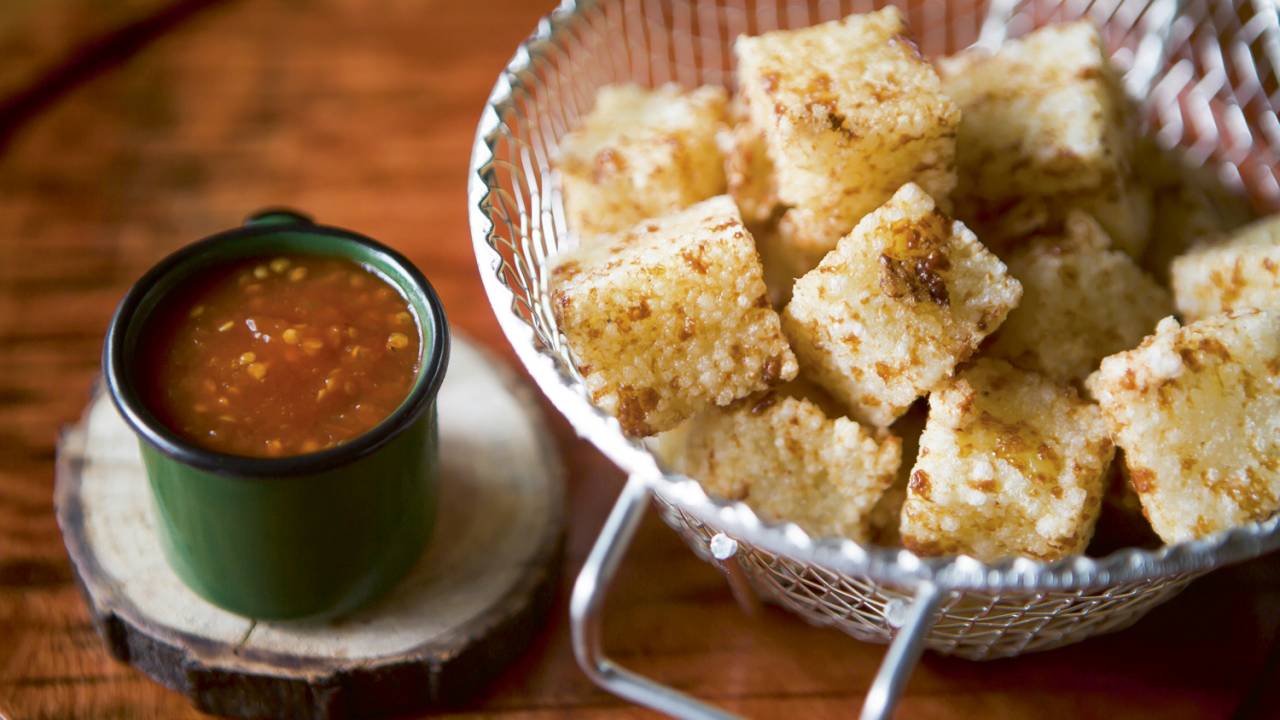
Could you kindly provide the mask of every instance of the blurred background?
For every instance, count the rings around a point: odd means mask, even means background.
[[[355,229],[400,249],[425,271],[443,298],[452,326],[515,365],[482,293],[467,227],[466,175],[475,122],[498,73],[550,4],[503,0],[484,2],[319,0],[6,0],[0,4],[0,715],[14,719],[196,717],[187,700],[105,654],[68,565],[52,509],[54,447],[60,427],[78,418],[97,375],[103,332],[118,299],[145,269],[177,247],[227,227],[264,205],[292,205],[329,224]],[[1280,717],[1280,563],[1266,558],[1213,574],[1127,631],[1049,653],[983,664],[926,656],[904,701],[902,716],[931,718]],[[756,618],[740,613],[717,571],[697,560],[651,512],[625,563],[607,610],[606,647],[621,663],[732,710],[752,716],[847,717],[859,705],[884,651],[767,608]],[[619,473],[544,407],[570,471],[569,534],[557,604],[534,646],[487,691],[453,713],[514,716],[648,715],[593,687],[574,665],[567,630],[567,589],[620,486]]]

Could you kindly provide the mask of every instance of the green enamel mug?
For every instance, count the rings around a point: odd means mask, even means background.
[[[125,296],[110,323],[104,350],[104,372],[110,397],[138,438],[154,505],[158,538],[170,567],[196,594],[225,609],[257,620],[340,616],[370,601],[397,584],[421,556],[435,520],[438,473],[436,397],[448,364],[449,334],[441,303],[425,276],[404,257],[376,241],[347,230],[319,225],[294,211],[272,210],[253,215],[243,226],[185,246],[148,271]],[[145,404],[140,382],[140,338],[150,316],[172,291],[201,270],[233,260],[282,253],[343,257],[370,269],[400,291],[416,315],[422,347],[417,376],[406,398],[387,418],[365,433],[334,447],[302,455],[268,458],[224,454],[193,445],[163,425]]]

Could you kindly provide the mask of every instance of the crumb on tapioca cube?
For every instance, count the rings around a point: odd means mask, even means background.
[[[565,208],[569,228],[583,237],[621,231],[646,218],[680,209],[725,191],[724,161],[715,137],[727,120],[727,93],[723,88],[707,86],[687,91],[672,83],[652,90],[633,85],[612,85],[599,88],[592,111],[584,117],[580,126],[563,137],[556,162],[560,174]]]
[[[1087,21],[1045,26],[1021,38],[1006,42],[994,54],[976,48],[938,61],[944,91],[957,102],[963,112],[956,144],[958,183],[954,197],[956,215],[971,225],[985,244],[998,249],[1039,229],[1060,223],[1067,208],[1085,209],[1098,216],[1119,248],[1138,255],[1146,241],[1146,198],[1130,179],[1133,126],[1130,110],[1097,29]]]
[[[987,352],[1026,369],[1038,371],[1060,381],[1081,381],[1096,368],[1103,357],[1136,346],[1172,308],[1172,298],[1124,252],[1113,249],[1109,238],[1095,220],[1081,213],[1069,215],[1064,234],[1038,237],[1019,247],[1007,257],[1009,271],[1022,284],[1023,294],[1019,306],[1009,313]]]
[[[903,545],[921,555],[967,554],[986,562],[1022,555],[1047,561],[1082,552],[1090,540],[1100,508],[1107,469],[1115,451],[1100,411],[1070,387],[996,359],[980,359],[930,396],[928,417],[903,508],[901,531]]]
[[[781,202],[795,207],[798,235],[817,249],[829,250],[860,218],[887,200],[904,183],[913,181],[942,201],[955,184],[953,165],[959,109],[942,91],[937,74],[907,36],[907,24],[898,8],[890,7],[804,28],[739,37],[735,43],[740,91],[744,95],[753,126],[762,131]]]
[[[550,277],[553,310],[594,403],[616,416],[627,434],[643,437],[666,430],[709,405],[723,405],[795,377],[797,364],[782,332],[777,314],[769,305],[755,245],[730,197],[720,195],[673,214],[647,220],[625,232],[600,238],[559,258]]]
[[[1263,308],[1280,309],[1280,216],[1274,216],[1250,224],[1220,242],[1202,244],[1174,259],[1171,265],[1171,280],[1178,310],[1186,320],[1194,320],[1229,311],[1248,308]]]
[[[708,493],[727,499],[746,501],[764,520],[794,522],[815,537],[839,536],[863,542],[871,539],[870,512],[894,477],[900,463],[900,440],[885,432],[868,430],[853,420],[824,411],[819,401],[810,399],[816,392],[800,383],[790,383],[779,388],[738,401],[728,407],[707,409],[687,422],[688,430],[675,453],[676,469],[698,480]]]
[[[1021,297],[1021,286],[967,228],[938,211],[932,198],[914,184],[906,184],[883,206],[866,216],[816,267],[795,282],[792,298],[783,313],[783,327],[806,375],[848,406],[854,418],[881,427],[887,427],[917,399],[948,378],[956,365],[969,357],[987,335],[995,330]]]
[[[1173,317],[1160,321],[1155,333],[1136,348],[1104,359],[1099,370],[1088,378],[1087,387],[1100,404],[1117,444],[1123,449],[1129,478],[1153,527],[1166,544],[1184,541],[1271,516],[1280,506],[1280,314],[1274,311],[1246,310],[1210,317],[1181,327]]]

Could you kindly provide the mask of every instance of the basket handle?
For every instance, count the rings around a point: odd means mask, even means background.
[[[661,684],[655,682],[619,666],[603,653],[601,627],[603,602],[608,588],[648,506],[649,496],[648,485],[641,476],[633,474],[628,480],[613,507],[575,582],[571,596],[570,615],[573,648],[578,664],[591,680],[604,689],[627,700],[675,717],[694,719],[731,720],[734,716]]]
[[[937,611],[943,596],[934,583],[925,581],[917,585],[915,595],[893,640],[886,653],[871,687],[866,695],[860,716],[861,720],[887,720],[891,717],[905,687],[924,649],[926,637],[937,619]],[[889,622],[893,625],[894,618],[891,613],[886,612]]]
[[[621,667],[604,654],[602,646],[602,611],[607,590],[644,515],[649,499],[648,483],[639,474],[632,474],[628,479],[605,522],[574,583],[570,606],[572,643],[577,662],[586,675],[600,687],[622,698],[674,717],[701,720],[729,720],[736,717],[701,701]],[[942,595],[933,583],[921,582],[865,699],[861,714],[862,720],[882,720],[890,717],[924,648],[926,636],[935,622]]]

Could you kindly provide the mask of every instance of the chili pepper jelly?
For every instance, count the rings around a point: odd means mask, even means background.
[[[161,422],[191,443],[207,449],[241,456],[276,457],[309,453],[341,444],[373,428],[400,405],[413,386],[420,362],[421,334],[409,305],[393,286],[366,268],[343,258],[303,255],[286,255],[237,261],[200,272],[158,308],[145,328],[141,344],[144,401]]]

